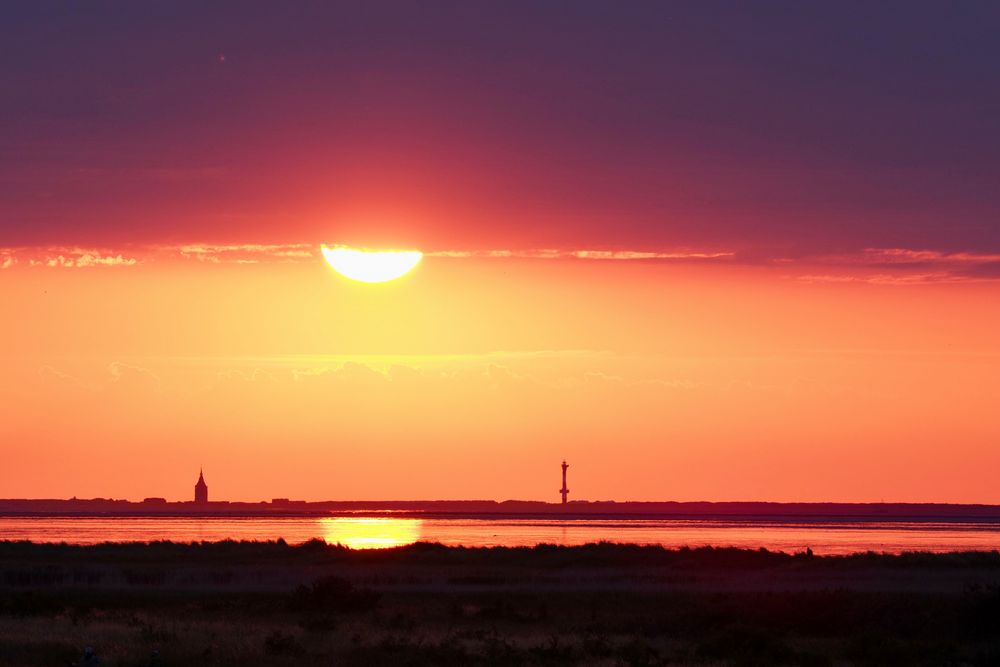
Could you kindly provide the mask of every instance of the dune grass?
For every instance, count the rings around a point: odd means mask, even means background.
[[[360,552],[315,542],[294,546],[280,542],[71,546],[0,542],[0,666],[63,665],[79,659],[85,646],[94,646],[104,665],[626,665],[986,665],[1000,662],[1000,557],[995,553],[817,556],[731,549],[668,549],[607,544],[523,549],[456,549],[422,543],[392,550]]]

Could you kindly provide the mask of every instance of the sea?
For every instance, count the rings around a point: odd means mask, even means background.
[[[967,521],[857,520],[782,518],[753,519],[749,518],[641,519],[622,517],[582,518],[555,517],[537,518],[430,518],[384,515],[315,517],[66,517],[30,516],[0,517],[0,540],[79,544],[114,542],[255,540],[260,541],[282,539],[291,544],[319,540],[355,549],[388,548],[422,541],[469,547],[529,547],[541,544],[578,545],[602,541],[662,546],[671,548],[708,546],[750,548],[795,553],[811,549],[815,554],[838,555],[870,551],[890,553],[913,551],[939,552],[1000,550],[1000,521]]]

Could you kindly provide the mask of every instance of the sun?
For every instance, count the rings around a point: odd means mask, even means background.
[[[352,280],[369,283],[380,283],[397,279],[412,270],[421,261],[423,254],[418,251],[376,251],[356,249],[340,246],[329,248],[321,245],[321,252],[330,266],[340,274]]]

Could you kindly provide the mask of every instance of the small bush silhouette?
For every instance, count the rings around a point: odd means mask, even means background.
[[[310,587],[300,586],[292,595],[291,606],[293,610],[310,612],[321,611],[345,613],[358,613],[372,610],[378,605],[379,596],[377,592],[364,588],[358,588],[348,581],[339,577],[330,576],[317,579]]]
[[[303,649],[294,636],[277,631],[274,631],[267,636],[264,641],[264,652],[269,655],[299,655],[303,653]]]

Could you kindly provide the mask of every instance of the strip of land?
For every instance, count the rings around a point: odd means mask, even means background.
[[[166,542],[80,546],[0,541],[0,665],[65,664],[93,645],[105,665],[190,664],[540,665],[545,664],[628,665],[744,665],[995,664],[1000,654],[1000,552],[830,556],[716,548],[681,549],[615,544],[521,548],[458,548],[422,543],[386,550],[356,551],[318,541],[296,546],[277,541],[182,544]]]
[[[842,519],[880,521],[900,520],[905,521],[928,520],[1000,521],[1000,505],[927,503],[788,503],[766,502],[654,502],[572,501],[566,504],[516,500],[330,501],[310,502],[281,498],[258,502],[211,501],[206,503],[172,502],[162,498],[149,498],[141,502],[105,498],[73,499],[0,499],[0,516],[217,516],[221,517],[366,515],[390,512],[403,516],[412,515],[434,518],[463,517],[505,518],[559,516],[577,518],[619,516],[634,518],[679,518],[724,517],[817,520]]]

